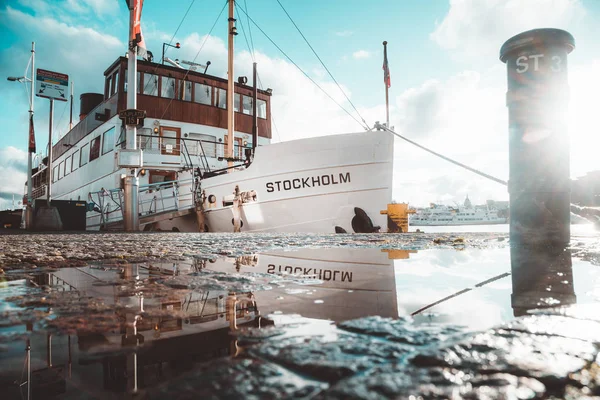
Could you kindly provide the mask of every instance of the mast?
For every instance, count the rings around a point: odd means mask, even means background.
[[[32,168],[33,160],[33,154],[35,151],[35,134],[33,130],[34,101],[35,81],[35,42],[32,42],[31,53],[31,67],[30,90],[30,107],[29,111],[30,117],[30,140],[28,152],[28,161],[27,184],[27,200],[25,226],[27,230],[33,230],[33,198],[32,194],[33,190]],[[33,147],[31,142],[33,136]],[[29,389],[29,383],[28,385],[28,391]]]
[[[231,173],[232,171],[234,153],[234,133],[235,129],[234,122],[234,97],[235,93],[234,78],[234,66],[233,62],[234,46],[234,36],[237,35],[234,14],[235,0],[229,0],[228,36],[228,79],[227,102],[228,129],[226,145],[229,153],[225,156],[229,159],[228,164],[228,172]]]
[[[252,107],[253,105],[252,113],[253,117],[252,136],[252,155],[254,156],[257,145],[258,137],[257,102],[257,64],[255,61],[253,64],[253,102]]]
[[[389,130],[390,127],[389,118],[389,96],[390,78],[388,62],[387,55],[387,41],[383,41],[384,51],[384,62],[383,66],[384,74],[385,94],[386,100],[386,126]]]

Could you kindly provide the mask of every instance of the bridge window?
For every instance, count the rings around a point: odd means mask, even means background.
[[[98,158],[100,154],[100,136],[98,136],[91,141],[90,150],[90,159],[89,157],[90,162]]]
[[[112,151],[114,147],[114,137],[115,127],[113,127],[107,131],[103,133],[103,138],[102,155]]]
[[[243,114],[252,115],[253,115],[253,98],[248,96],[243,95],[242,98],[242,110]]]
[[[58,179],[58,166],[54,166],[52,172],[52,182],[56,182]]]
[[[86,143],[83,147],[82,145],[80,156],[80,163],[79,165],[80,167],[87,164],[89,159],[89,143]]]
[[[118,71],[114,73],[113,80],[113,88],[111,94],[115,94],[118,90],[119,78],[119,73]]]
[[[153,74],[145,73],[144,72],[143,83],[143,88],[142,93],[146,95],[157,96],[158,94],[158,76]]]
[[[267,104],[265,100],[257,99],[257,116],[260,118],[266,119],[267,117]]]
[[[63,178],[64,174],[64,161],[60,163],[58,169],[58,175],[57,179],[59,180]]]
[[[179,87],[178,99],[181,100],[187,101],[191,101],[192,97],[192,82],[180,80]]]
[[[208,85],[197,83],[195,83],[194,101],[198,103],[208,105],[212,105],[212,87]]]
[[[218,107],[224,109],[226,109],[227,94],[227,90],[225,89],[219,88],[215,88],[216,99],[214,104]]]
[[[161,79],[161,97],[168,98],[175,98],[175,82],[176,82],[175,78],[162,76]]]
[[[240,110],[240,94],[238,93],[234,93],[234,110],[235,112],[239,112]]]
[[[110,75],[106,77],[105,90],[105,99],[109,98],[111,94],[111,90],[112,76],[110,76]]]

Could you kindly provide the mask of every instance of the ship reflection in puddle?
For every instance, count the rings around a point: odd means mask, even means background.
[[[537,308],[574,304],[577,298],[584,302],[597,302],[596,273],[587,263],[576,261],[574,269],[569,251],[562,249],[522,252],[509,258],[508,248],[464,251],[430,250],[417,253],[403,250],[357,249],[307,249],[290,252],[272,252],[233,258],[195,258],[189,261],[112,265],[99,265],[50,271],[8,283],[0,292],[4,304],[3,315],[13,321],[0,326],[1,334],[23,335],[23,340],[9,342],[0,357],[0,387],[4,392],[27,398],[27,378],[20,378],[21,386],[13,383],[21,377],[26,343],[31,345],[31,390],[33,399],[78,390],[80,395],[123,392],[132,393],[168,381],[204,361],[243,354],[253,335],[239,334],[249,328],[260,338],[298,334],[298,327],[304,327],[303,334],[326,334],[335,328],[329,321],[339,322],[374,315],[398,319],[435,303],[414,318],[416,323],[453,323],[472,329],[486,328]],[[512,262],[512,281],[506,268]],[[579,276],[577,295],[573,281]],[[14,322],[16,316],[27,323]]]

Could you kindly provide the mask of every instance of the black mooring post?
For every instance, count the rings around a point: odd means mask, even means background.
[[[575,47],[573,37],[566,31],[555,29],[536,29],[519,34],[508,40],[500,49],[500,59],[507,64],[508,89],[506,99],[509,115],[509,178],[511,265],[513,291],[511,301],[515,315],[522,315],[531,309],[571,304],[576,302],[573,285],[571,255],[567,249],[570,239],[570,166],[569,143],[566,120],[569,98],[569,91],[567,79],[567,56]]]
[[[536,29],[519,34],[508,40],[500,49],[500,59],[507,64],[508,90],[506,100],[509,113],[509,157],[510,239],[512,244],[543,245],[568,244],[570,239],[570,168],[569,141],[566,123],[569,95],[567,76],[567,55],[575,48],[574,39],[568,32],[556,29]]]

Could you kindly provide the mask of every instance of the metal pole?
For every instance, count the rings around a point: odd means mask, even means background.
[[[69,129],[70,131],[73,127],[73,101],[74,95],[73,97],[74,91],[74,83],[72,80],[71,85],[70,106],[70,116]]]
[[[126,232],[139,231],[138,201],[137,198],[137,192],[139,185],[139,180],[137,176],[137,170],[135,169],[128,169],[127,174],[124,180],[124,201],[125,205],[124,214],[124,226]],[[127,109],[137,109],[137,47],[130,42],[128,53],[128,76]],[[134,125],[126,125],[126,149],[130,150],[134,150],[138,147],[136,141],[137,135],[137,127]],[[133,25],[134,15],[133,6],[130,7],[130,33],[129,37],[131,41],[133,31]]]
[[[229,158],[228,165],[228,173],[232,172],[233,161],[230,160],[234,157],[234,107],[235,86],[234,85],[234,65],[233,61],[234,43],[234,36],[237,34],[235,26],[234,10],[235,0],[229,0],[228,37],[228,81],[227,104],[228,126],[227,142],[228,154],[225,156]]]
[[[252,139],[252,154],[254,155],[257,146],[258,136],[258,127],[257,104],[257,64],[255,61],[253,64],[253,116]]]
[[[54,99],[50,99],[49,124],[48,160],[47,173],[47,205],[50,206],[51,200],[52,173],[52,161],[53,148],[52,144],[53,124]]]
[[[47,365],[48,367],[52,367],[52,347],[51,349],[52,343],[52,334],[47,334]]]
[[[30,339],[27,339],[26,349],[27,365],[27,399],[29,400],[31,397],[31,348]]]
[[[27,200],[25,224],[26,229],[30,231],[33,227],[33,209],[32,204],[33,200],[32,195],[32,171],[33,153],[30,149],[28,152],[27,189]],[[29,111],[30,117],[30,122],[33,117],[34,111],[34,98],[35,66],[35,42],[32,42],[31,57],[31,71],[30,94],[30,107]]]

